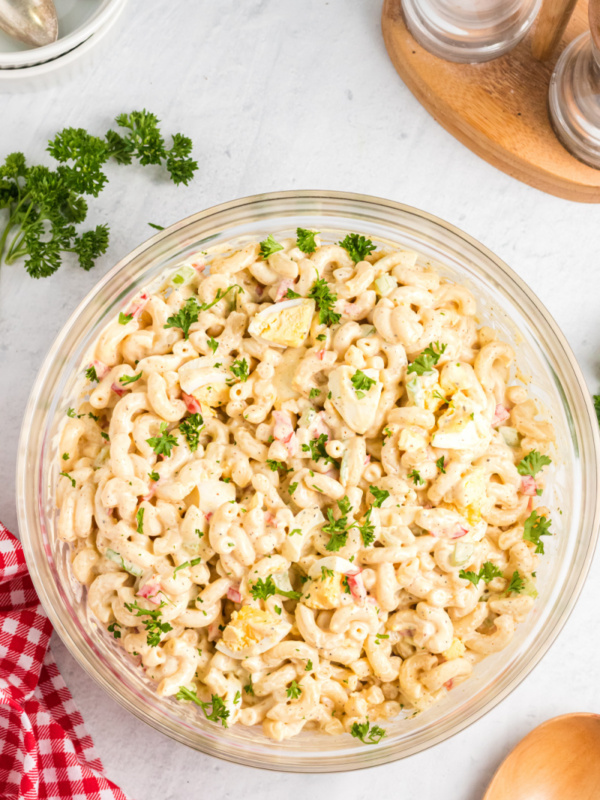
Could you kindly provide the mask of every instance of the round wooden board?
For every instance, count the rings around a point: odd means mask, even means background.
[[[557,140],[548,118],[547,97],[550,77],[558,56],[571,40],[588,29],[587,14],[587,0],[580,0],[568,25],[557,52],[548,62],[536,61],[531,54],[531,33],[507,55],[486,63],[473,65],[448,62],[430,54],[417,43],[408,31],[403,18],[400,0],[384,0],[382,16],[382,30],[388,53],[397,71],[410,90],[442,126],[479,156],[510,175],[532,186],[554,195],[575,201],[594,203],[600,202],[600,171],[587,166],[570,155]]]

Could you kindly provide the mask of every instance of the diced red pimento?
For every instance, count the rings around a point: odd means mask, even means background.
[[[133,301],[126,313],[128,316],[132,316],[136,320],[142,312],[145,306],[149,299],[149,295],[146,293],[142,293],[137,299]]]
[[[124,395],[126,391],[124,387],[120,386],[118,383],[114,382],[111,384],[111,388],[120,398]]]
[[[530,476],[524,476],[521,480],[521,493],[528,496],[535,496],[537,492],[537,485],[534,477]]]
[[[273,411],[273,417],[275,422],[273,432],[274,439],[284,444],[290,456],[296,455],[298,451],[298,443],[290,417],[287,412],[279,411]]]
[[[461,525],[457,525],[452,532],[450,536],[451,539],[456,539],[461,538],[466,535],[470,530],[466,527]]]
[[[201,408],[199,403],[193,395],[189,395],[182,391],[182,398],[185,404],[187,411],[192,414],[200,413]]]
[[[491,423],[492,427],[497,427],[502,424],[509,419],[510,413],[507,407],[501,404],[497,404],[496,406],[494,415]]]
[[[316,350],[316,355],[319,360],[323,360],[326,351],[325,349],[321,349],[317,351]]]
[[[230,586],[227,592],[228,599],[235,603],[242,603],[242,597],[238,587],[234,586]]]
[[[291,289],[295,284],[295,280],[291,278],[286,278],[281,281],[278,285],[276,294],[275,298],[275,302],[279,302],[284,299],[287,293],[288,289]]]
[[[145,584],[138,589],[137,596],[143,597],[156,605],[160,605],[160,600],[156,599],[162,591],[162,587],[160,581],[160,577],[154,574]]]
[[[349,588],[352,596],[355,602],[362,605],[365,601],[367,597],[367,593],[361,573],[363,571],[358,567],[355,572],[347,573],[346,576]]]
[[[451,679],[444,683],[444,686],[448,691],[452,689],[454,684],[454,679]]]

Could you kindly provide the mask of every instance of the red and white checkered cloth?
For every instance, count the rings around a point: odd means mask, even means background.
[[[102,762],[95,752],[93,742],[86,730],[81,716],[48,648],[52,627],[39,602],[28,572],[22,548],[18,540],[0,522],[0,798],[6,800],[127,800],[126,795],[104,776]]]

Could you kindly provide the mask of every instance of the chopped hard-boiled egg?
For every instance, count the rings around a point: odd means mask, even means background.
[[[457,392],[453,397],[449,408],[440,415],[437,422],[437,429],[434,434],[432,441],[432,446],[443,449],[467,449],[478,448],[489,436],[489,427],[482,418],[480,414],[464,394]]]
[[[368,368],[363,370],[347,365],[342,365],[329,372],[329,390],[331,394],[331,402],[349,427],[357,433],[363,435],[375,422],[379,402],[382,391],[382,385],[379,379],[379,370]]]
[[[241,610],[233,612],[230,622],[224,629],[222,638],[215,645],[216,649],[228,656],[235,659],[240,659],[261,654],[278,644],[291,630],[291,624],[286,621],[258,608],[250,606],[242,606]]]
[[[299,298],[273,304],[260,312],[252,319],[248,328],[249,333],[256,339],[264,343],[282,347],[299,347],[304,343],[309,332],[315,310],[315,301],[311,299]]]
[[[454,495],[454,502],[459,512],[468,522],[471,526],[475,525],[481,520],[482,512],[487,504],[487,479],[485,471],[480,466],[467,471],[456,487]]]
[[[301,602],[310,608],[317,610],[327,610],[337,608],[341,603],[343,575],[339,572],[323,569],[320,576],[308,581],[305,585]]]
[[[445,660],[448,661],[458,658],[462,657],[466,651],[466,647],[460,639],[454,638],[449,648],[441,653]]]
[[[214,365],[219,362],[213,357],[202,357],[192,360],[181,366],[179,370],[179,377],[181,388],[185,393],[194,397],[201,403],[211,407],[219,406],[227,402],[229,398],[229,387],[226,380],[232,376],[227,370],[228,364],[221,363],[218,367]]]
[[[437,411],[445,402],[445,396],[438,382],[438,375],[437,371],[426,372],[422,375],[414,375],[406,382],[406,388],[409,404],[421,408],[431,411]]]

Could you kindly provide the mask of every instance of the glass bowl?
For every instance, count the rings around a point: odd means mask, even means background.
[[[44,361],[26,408],[20,440],[17,481],[19,524],[27,561],[37,592],[55,629],[79,664],[116,700],[145,722],[175,739],[212,755],[251,766],[287,771],[324,772],[370,767],[410,755],[450,737],[489,711],[523,680],[545,653],[564,624],[580,592],[592,558],[598,530],[598,425],[584,380],[568,344],[545,308],[518,276],[486,248],[456,228],[424,212],[390,201],[362,195],[322,191],[271,193],[233,201],[190,216],[148,240],[119,262],[80,304],[61,331]],[[469,286],[479,300],[481,324],[493,324],[517,350],[520,373],[556,428],[557,454],[544,500],[553,510],[555,536],[547,544],[538,574],[540,594],[530,618],[520,627],[508,648],[477,665],[473,676],[428,710],[413,717],[386,722],[387,735],[378,746],[367,747],[349,736],[331,737],[309,731],[280,744],[264,738],[262,731],[235,726],[228,730],[207,721],[187,705],[157,697],[139,669],[86,612],[84,591],[71,575],[68,547],[57,539],[53,496],[59,465],[57,434],[74,399],[85,355],[102,328],[148,283],[195,251],[239,238],[291,235],[298,226],[316,229],[333,242],[349,231],[365,234],[383,244],[393,243],[416,249],[445,275]]]

